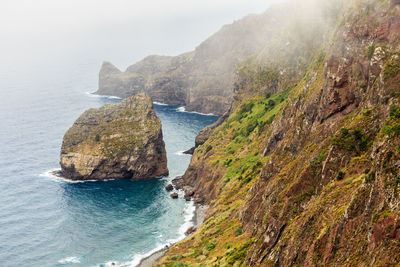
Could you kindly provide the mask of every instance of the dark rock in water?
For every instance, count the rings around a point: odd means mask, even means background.
[[[186,196],[190,196],[191,198],[191,196],[195,195],[195,191],[193,190],[188,189],[190,190],[185,190],[185,194]]]
[[[193,155],[195,148],[196,147],[193,147],[188,150],[183,152],[184,153],[182,154]]]
[[[190,201],[192,196],[195,194],[195,191],[194,191],[190,189],[185,189],[185,193],[184,198],[186,201]]]
[[[166,191],[172,191],[174,189],[172,184],[168,184],[165,188]]]
[[[177,199],[178,197],[178,193],[175,192],[170,195],[170,197],[174,199]]]
[[[154,110],[152,100],[149,96],[142,93],[126,99],[120,103],[114,104],[107,104],[97,109],[89,109],[80,116],[64,136],[60,157],[61,171],[64,177],[75,180],[102,180],[128,178],[136,180],[153,178],[168,174],[166,152],[162,132],[161,123]]]
[[[177,177],[172,180],[172,183],[176,189],[183,189],[183,180],[182,176],[179,176]]]
[[[186,235],[190,235],[194,233],[197,229],[194,227],[190,227],[190,229],[189,227],[185,233]]]

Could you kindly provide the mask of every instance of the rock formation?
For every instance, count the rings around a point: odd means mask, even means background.
[[[64,177],[75,180],[102,180],[127,178],[136,180],[152,178],[168,174],[166,153],[162,133],[161,123],[153,108],[152,99],[143,93],[130,97],[117,104],[107,104],[100,108],[86,110],[66,133],[64,137],[61,150],[60,163],[62,168],[61,173]]]
[[[126,97],[144,90],[155,101],[173,105],[186,105],[186,110],[222,115],[229,109],[233,94],[235,71],[237,64],[243,59],[263,49],[267,41],[274,36],[279,34],[284,25],[279,26],[278,20],[285,18],[287,12],[280,12],[280,15],[268,13],[257,15],[250,15],[223,28],[199,45],[194,51],[174,57],[162,56],[150,56],[131,66],[123,73],[110,63],[104,62],[101,68],[99,78],[99,88],[96,94]]]
[[[290,20],[280,21],[283,33],[268,40],[265,49],[237,69],[232,107],[229,114],[219,126],[205,129],[198,138],[203,144],[196,148],[189,167],[184,175],[174,182],[174,186],[194,188],[196,198],[210,205],[205,223],[190,237],[172,246],[156,266],[370,266],[398,266],[400,262],[400,8],[398,0],[331,0],[327,1],[317,0],[297,1],[291,0],[281,5],[280,14],[290,14]],[[326,22],[314,23],[321,17]]]

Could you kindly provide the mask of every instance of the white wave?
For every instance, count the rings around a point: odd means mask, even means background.
[[[61,169],[59,168],[53,168],[55,169],[51,169],[44,172],[38,175],[41,177],[57,178],[59,178],[55,173],[59,171],[61,171]]]
[[[121,267],[135,267],[139,265],[143,259],[147,258],[153,254],[162,250],[168,245],[168,246],[172,244],[166,244],[162,245],[160,244],[154,249],[146,253],[142,254],[136,254],[132,259],[130,262],[126,263],[126,265],[122,265]]]
[[[193,219],[195,215],[196,207],[193,201],[191,201],[187,203],[184,211],[184,215],[185,221],[183,225],[178,229],[179,237],[175,240],[171,240],[175,242],[174,243],[179,241],[185,238],[187,229],[194,226],[194,224]],[[182,195],[184,195],[184,191],[180,190]]]
[[[183,153],[186,151],[178,151],[173,154],[181,156],[187,155]]]
[[[180,106],[182,107],[178,107],[176,110],[176,111],[181,112],[186,112],[186,107],[184,106]]]
[[[163,244],[158,245],[152,250],[146,253],[137,254],[133,256],[131,261],[123,263],[116,265],[112,265],[118,267],[135,267],[139,265],[143,259],[147,258],[153,254],[162,250],[185,238],[187,229],[194,226],[193,218],[194,218],[196,208],[193,201],[185,203],[184,216],[184,222],[178,230],[178,234],[176,238],[168,240]],[[178,191],[179,195],[183,197],[184,192],[181,190]]]
[[[74,263],[80,263],[80,261],[78,257],[67,257],[62,259],[61,259],[57,262],[61,264]]]
[[[109,99],[113,99],[122,100],[122,98],[117,96],[100,95],[95,94],[95,92],[87,92],[85,93],[91,97],[102,98]]]
[[[186,107],[184,106],[180,106],[182,107],[179,107],[175,110],[178,112],[184,112],[189,113],[202,115],[207,116],[218,116],[212,113],[202,113],[194,111],[186,111]]]
[[[42,177],[49,178],[53,181],[57,182],[76,183],[97,182],[99,181],[97,180],[74,180],[68,179],[57,174],[57,173],[62,170],[59,168],[54,168],[56,169],[51,169],[40,174],[39,173],[39,177]],[[103,180],[106,181],[112,181],[116,179],[110,179],[108,180]]]
[[[170,106],[167,104],[163,103],[155,101],[154,100],[153,104],[163,106]]]

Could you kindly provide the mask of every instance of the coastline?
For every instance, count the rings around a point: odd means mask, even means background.
[[[155,252],[147,257],[142,259],[138,265],[135,267],[152,267],[154,263],[156,263],[159,259],[163,257],[170,247],[168,246],[167,246],[162,249]],[[209,207],[205,205],[195,204],[195,211],[193,215],[192,221],[193,227],[197,229],[201,226],[205,219],[206,215],[206,213]]]

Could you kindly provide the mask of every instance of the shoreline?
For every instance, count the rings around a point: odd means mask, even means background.
[[[167,246],[153,253],[147,257],[143,258],[140,262],[136,267],[152,267],[154,263],[158,261],[159,259],[163,257],[170,247],[176,243],[176,242],[168,246]],[[192,220],[190,221],[193,223],[193,227],[197,229],[201,226],[205,219],[206,215],[206,213],[209,207],[205,205],[195,204],[195,209]],[[191,235],[187,235],[185,238],[189,236]]]

